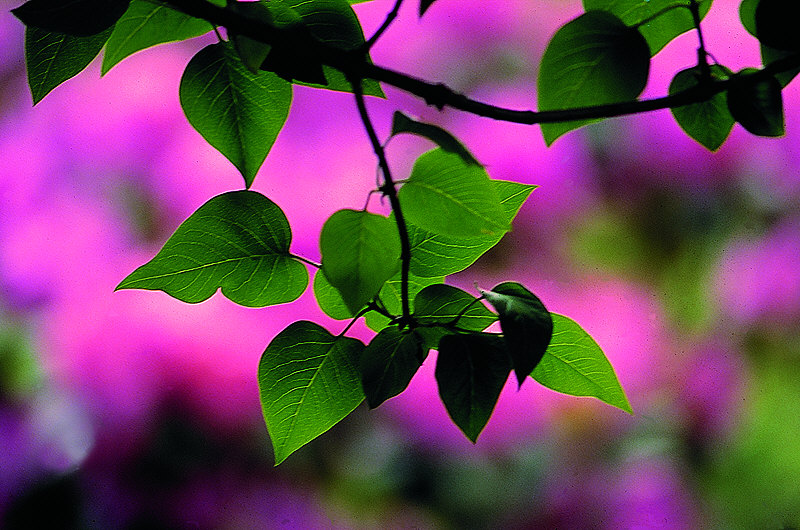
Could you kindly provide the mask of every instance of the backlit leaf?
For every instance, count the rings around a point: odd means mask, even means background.
[[[220,42],[204,48],[194,56],[187,66],[180,83],[180,99],[183,110],[192,126],[214,147],[233,163],[243,176],[247,187],[251,185],[257,172],[282,128],[288,114],[292,97],[291,84],[268,72],[251,73],[241,61],[230,43]]]
[[[220,287],[227,298],[243,306],[260,307],[292,301],[302,294],[308,284],[308,275],[305,265],[292,258],[289,252],[291,233],[287,219],[279,207],[263,195],[249,191],[233,191],[216,196],[202,206],[181,225],[152,260],[134,271],[118,285],[116,289],[138,289],[161,290],[183,302],[198,303],[210,298]]]
[[[474,444],[489,419],[510,372],[511,364],[502,340],[496,336],[475,333],[466,335],[446,335],[441,339],[435,372],[440,396],[452,420]]]
[[[680,126],[688,135],[711,151],[715,151],[722,145],[730,133],[735,122],[728,109],[726,96],[723,92],[713,95],[709,100],[679,107],[675,107],[671,109],[673,115]],[[678,72],[670,84],[669,93],[674,94],[695,87],[701,78],[701,71],[699,67],[694,67]],[[725,80],[732,73],[720,65],[712,65],[711,70],[714,77]]]
[[[401,273],[399,272],[385,283],[378,294],[378,298],[385,309],[391,314],[396,315],[400,315],[402,311],[401,280]],[[440,276],[436,277],[419,277],[409,274],[409,297],[412,301],[418,293],[427,286],[444,282],[444,278]],[[375,331],[379,331],[390,325],[390,319],[374,311],[366,314],[365,321],[368,327]]]
[[[625,25],[619,18],[605,11],[590,11],[573,20],[558,30],[548,45],[543,56],[538,76],[538,106],[540,111],[558,110],[633,101],[641,94],[647,82],[650,62],[650,49],[647,42],[638,31]],[[565,133],[598,120],[580,120],[560,123],[543,123],[541,127],[545,141],[549,145]]]
[[[329,283],[339,291],[345,304],[351,312],[355,313],[367,304],[380,290],[384,283],[396,273],[400,266],[400,243],[397,227],[386,217],[359,210],[339,210],[332,215],[323,226],[320,236],[320,246],[322,257],[322,269]]]
[[[305,320],[293,323],[276,336],[263,353],[258,368],[258,382],[263,415],[273,446],[276,466],[296,450],[328,430],[355,409],[364,399],[358,365],[364,345],[356,339],[334,336],[317,324]]]
[[[393,115],[392,132],[392,136],[404,133],[408,133],[420,136],[429,139],[435,143],[445,151],[460,156],[465,163],[472,164],[479,166],[481,165],[474,157],[452,134],[438,126],[413,120],[397,110]]]
[[[497,310],[506,345],[520,386],[541,360],[550,342],[553,331],[553,322],[550,314],[540,300],[523,286],[514,282],[505,282],[495,286],[492,290],[483,292],[484,297]]]
[[[31,26],[26,28],[25,37],[25,52],[28,81],[34,104],[38,103],[52,90],[65,81],[73,77],[85,69],[98,54],[111,34],[110,28],[96,35],[86,36],[76,36],[59,33],[54,33]]]
[[[567,317],[551,313],[553,324],[553,335],[544,357],[533,371],[531,377],[541,384],[555,391],[574,396],[590,396],[630,413],[632,409],[619,382],[612,366],[592,337],[575,322]]]
[[[163,43],[183,40],[205,34],[212,30],[212,25],[207,21],[190,16],[170,8],[163,4],[154,3],[147,0],[132,0],[127,10],[117,22],[106,46],[102,67],[102,74],[106,73],[115,65],[125,58],[138,51]]]
[[[417,294],[414,300],[414,315],[420,326],[418,330],[423,336],[430,347],[436,348],[442,336],[449,333],[448,329],[458,328],[462,330],[481,331],[497,321],[497,316],[486,308],[477,298],[458,288],[443,284],[435,284],[425,288]],[[442,324],[443,327],[435,326],[431,327],[430,324]]]
[[[404,391],[428,354],[428,348],[424,346],[424,340],[417,331],[409,330],[400,331],[397,326],[391,326],[382,330],[372,340],[363,352],[360,362],[360,369],[363,389],[370,409],[375,408],[386,400],[399,394]]]
[[[504,234],[484,235],[467,238],[457,238],[435,234],[410,224],[408,228],[412,254],[411,272],[420,277],[430,277],[445,276],[466,269],[488,250],[499,242]],[[528,185],[507,181],[491,180],[498,195],[506,217],[506,221],[510,224],[524,202],[536,186]]]
[[[413,167],[411,175],[399,191],[399,198],[408,222],[418,227],[437,234],[454,237],[469,237],[473,236],[503,234],[509,229],[510,225],[495,188],[483,167],[465,163],[460,156],[437,148],[420,156]]]

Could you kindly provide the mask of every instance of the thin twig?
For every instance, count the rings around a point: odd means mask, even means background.
[[[365,42],[364,48],[366,52],[368,52],[396,18],[403,0],[396,0],[395,4],[392,10],[388,13],[386,18],[382,24],[369,40]]]
[[[383,147],[377,136],[366,107],[361,79],[350,79],[359,113],[383,174],[384,182],[380,189],[389,199],[398,229],[401,246],[401,294],[402,312],[401,327],[412,322],[409,295],[409,281],[411,254],[409,235],[398,197],[397,192]]]
[[[290,254],[290,258],[291,257],[305,263],[310,265],[318,269],[321,268],[322,265],[301,256],[293,254]]]

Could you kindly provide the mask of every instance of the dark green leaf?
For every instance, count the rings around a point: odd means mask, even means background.
[[[410,224],[408,228],[411,247],[411,272],[420,277],[435,277],[449,275],[465,269],[473,263],[482,255],[500,241],[502,234],[476,236],[471,238],[456,238],[434,234]],[[499,197],[505,213],[507,222],[510,224],[521,206],[536,186],[526,185],[508,181],[493,180],[492,183]]]
[[[540,111],[559,110],[580,107],[617,103],[635,100],[645,87],[649,75],[650,50],[646,41],[638,31],[625,25],[619,18],[605,11],[591,11],[571,21],[557,31],[545,50],[538,76],[538,105]],[[581,120],[559,123],[546,123],[541,126],[545,141],[549,145],[564,133],[598,120]]]
[[[326,330],[313,322],[299,321],[293,323],[276,336],[263,353],[258,367],[258,381],[263,414],[273,446],[276,466],[293,452],[329,429],[353,411],[364,400],[358,365],[364,346],[360,341],[350,338],[333,336]]]
[[[649,45],[651,55],[658,53],[662,48],[676,37],[694,28],[693,18],[689,9],[687,0],[583,0],[585,11],[596,10],[608,11],[618,17],[628,26],[637,27]],[[713,0],[700,0],[699,5],[699,11],[701,19],[707,14]]]
[[[395,325],[383,329],[373,339],[366,348],[361,358],[360,367],[363,389],[370,409],[375,408],[386,400],[399,394],[406,389],[412,378],[426,357],[428,350],[421,336],[415,331],[400,331]]]
[[[207,33],[212,30],[212,25],[207,21],[189,16],[163,5],[146,0],[132,0],[127,10],[117,22],[107,44],[102,65],[102,74],[106,73],[115,65],[135,52],[163,43],[188,39]]]
[[[471,334],[467,335],[446,335],[441,339],[435,372],[440,396],[452,420],[474,444],[489,419],[510,372],[511,365],[502,340],[495,336],[483,334]]]
[[[476,331],[481,331],[485,329],[497,320],[497,315],[491,312],[476,298],[462,290],[452,286],[441,284],[435,284],[425,288],[414,297],[414,315],[420,325],[418,330],[424,337],[429,347],[436,348],[441,337],[448,333],[448,329],[455,327],[463,330]],[[445,327],[428,327],[432,324],[440,324]]]
[[[792,51],[800,51],[800,32],[798,32],[797,24],[799,11],[797,3],[785,0],[760,0],[754,12],[756,35],[762,44],[779,50]]]
[[[394,114],[392,128],[392,136],[404,133],[414,134],[429,139],[435,143],[445,151],[460,156],[465,163],[479,166],[481,165],[467,149],[450,133],[438,126],[416,121],[404,115],[397,110]]]
[[[759,1],[760,0],[742,0],[739,9],[740,18],[743,26],[751,35],[756,36],[756,29],[755,14]]]
[[[494,185],[483,167],[465,163],[461,157],[438,148],[421,155],[416,162],[409,178],[400,189],[399,198],[408,222],[418,227],[437,234],[454,237],[468,237],[484,235],[501,235],[511,228]]]
[[[239,14],[271,26],[280,27],[288,26],[294,23],[300,23],[300,16],[289,8],[280,3],[257,1],[259,2],[229,2],[226,8]],[[242,61],[252,73],[261,69],[268,55],[272,49],[271,45],[238,34],[229,30],[230,39]]]
[[[795,54],[797,52],[778,50],[761,44],[761,51],[762,63],[765,66],[782,59]],[[800,72],[800,67],[791,70],[780,72],[775,74],[775,78],[778,80],[782,87],[786,87]]]
[[[96,35],[82,37],[50,32],[31,26],[26,28],[25,37],[25,50],[28,81],[34,104],[38,103],[52,90],[65,81],[75,76],[91,63],[100,51],[111,33],[110,28]]]
[[[496,286],[490,291],[484,291],[483,295],[492,305],[497,310],[506,345],[520,386],[541,360],[551,340],[553,329],[553,322],[550,314],[540,300],[523,286],[513,282],[505,282]]]
[[[619,382],[612,366],[592,337],[575,322],[567,317],[552,313],[553,336],[544,356],[530,376],[539,383],[553,390],[573,396],[592,396],[632,414],[632,409]]]
[[[708,100],[703,102],[672,108],[671,111],[677,122],[688,135],[711,151],[716,151],[724,142],[730,133],[735,122],[727,107],[727,99],[724,93],[718,93]],[[701,71],[699,67],[693,67],[679,72],[673,79],[669,88],[669,94],[674,94],[691,88],[697,85],[701,78]],[[725,79],[730,76],[731,72],[722,66],[712,65],[711,70],[713,76],[719,79]]]
[[[278,206],[259,193],[248,191],[235,191],[216,196],[203,205],[182,224],[153,259],[133,272],[118,285],[116,289],[138,289],[161,290],[180,300],[190,303],[202,302],[210,297],[220,288],[227,298],[243,306],[260,307],[292,301],[302,294],[309,282],[306,266],[292,258],[289,252],[291,233],[287,219]]]
[[[756,81],[752,81],[744,78],[738,83],[732,85],[727,92],[727,102],[729,111],[736,121],[752,134],[771,137],[782,136],[785,131],[781,89],[781,85],[774,76]],[[738,75],[754,73],[756,69],[743,69]]]
[[[223,42],[207,46],[195,55],[187,66],[180,83],[180,98],[182,107],[190,123],[207,141],[233,163],[243,176],[247,187],[251,185],[257,172],[283,126],[291,104],[292,92],[290,84],[271,73],[265,72],[254,74],[247,69],[229,43]]]
[[[268,5],[277,4],[291,8],[298,14],[311,36],[324,43],[345,50],[354,50],[364,44],[365,40],[359,20],[346,0],[269,0]],[[299,84],[338,91],[351,92],[352,87],[342,72],[322,64],[322,72],[327,83],[299,82]],[[303,44],[300,40],[293,47],[275,52],[278,57],[284,56],[287,62],[297,62],[298,53],[302,51]],[[377,81],[366,79],[363,84],[364,94],[380,97],[385,97]]]
[[[332,215],[323,226],[320,236],[320,246],[322,257],[322,270],[330,284],[339,290],[345,304],[351,312],[355,313],[367,304],[380,290],[384,283],[396,273],[400,265],[400,241],[396,226],[386,217],[359,210],[339,210]]]
[[[436,0],[420,0],[419,13],[419,17],[422,17],[428,9]]]
[[[402,311],[401,282],[401,273],[398,273],[385,283],[379,292],[378,297],[384,308],[391,314],[396,315],[400,315]],[[444,277],[417,277],[412,274],[409,277],[409,297],[412,301],[416,295],[427,286],[444,282]],[[375,331],[379,331],[390,325],[390,319],[374,311],[366,314],[365,321],[368,326]]]
[[[86,36],[95,35],[108,29],[118,20],[127,9],[129,0],[30,0],[12,11],[26,26],[39,28],[49,32],[60,33],[78,36]]]

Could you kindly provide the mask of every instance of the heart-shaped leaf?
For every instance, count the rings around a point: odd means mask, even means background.
[[[305,320],[293,323],[276,336],[263,353],[258,368],[258,382],[263,414],[273,446],[276,466],[293,452],[329,429],[353,411],[364,399],[358,365],[364,345],[356,339],[334,336],[317,324]]]
[[[382,329],[372,340],[361,355],[360,367],[363,389],[370,409],[375,408],[386,400],[399,394],[404,391],[428,354],[428,348],[424,346],[424,340],[417,331],[409,330],[400,331],[396,325]]]
[[[305,265],[293,258],[289,252],[291,233],[287,219],[278,206],[261,194],[250,191],[233,191],[214,197],[192,214],[176,231],[152,260],[134,271],[119,284],[116,289],[140,289],[161,290],[180,300],[190,303],[202,302],[210,297],[220,288],[227,298],[243,306],[260,307],[292,301],[302,294],[308,283],[308,275]]]
[[[725,93],[717,93],[708,100],[671,109],[673,115],[680,126],[688,135],[711,151],[716,151],[724,142],[732,130],[735,121],[728,108]],[[696,66],[678,72],[670,84],[669,93],[674,94],[692,88],[699,83],[702,74],[700,68]],[[720,79],[725,79],[731,75],[730,70],[718,65],[711,65],[712,75]]]

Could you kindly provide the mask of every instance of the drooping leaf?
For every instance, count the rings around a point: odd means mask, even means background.
[[[358,365],[364,345],[356,339],[334,336],[317,324],[305,320],[293,323],[276,336],[263,353],[258,368],[258,381],[263,414],[273,446],[276,466],[293,452],[329,429],[353,411],[364,399]]]
[[[400,315],[402,311],[402,298],[401,273],[399,272],[385,283],[378,294],[378,298],[385,309],[391,314],[396,315]],[[419,277],[409,274],[409,299],[413,300],[418,293],[427,286],[444,282],[443,276],[433,277]],[[391,324],[391,321],[385,316],[373,311],[366,314],[365,321],[368,327],[375,331],[380,331]]]
[[[120,18],[127,9],[129,0],[30,0],[21,6],[10,11],[27,26],[36,27],[49,32],[60,33],[77,36],[86,36],[95,35],[108,29]]]
[[[110,28],[96,35],[86,36],[76,36],[59,33],[53,33],[32,26],[28,26],[25,33],[25,51],[28,82],[31,92],[34,105],[40,101],[51,91],[65,81],[75,76],[88,66],[100,51],[111,33]]]
[[[574,396],[592,396],[608,404],[619,408],[629,413],[633,411],[612,367],[600,348],[590,335],[575,322],[567,317],[552,313],[553,336],[544,356],[530,376],[541,384],[555,391]]]
[[[106,46],[101,70],[102,74],[106,73],[115,65],[135,52],[160,44],[175,41],[180,41],[208,33],[214,27],[207,21],[192,17],[170,8],[166,5],[145,0],[131,0],[127,10],[117,22]]]
[[[633,27],[637,26],[650,48],[651,55],[658,53],[662,48],[676,37],[694,28],[693,18],[686,0],[583,0],[583,4],[586,11],[595,10],[607,11],[617,16],[627,25]],[[699,5],[699,13],[702,20],[710,8],[712,0],[700,0]]]
[[[420,277],[430,277],[445,276],[466,269],[488,250],[499,242],[503,234],[477,236],[470,238],[457,238],[435,234],[413,225],[408,226],[411,246],[411,272]],[[508,181],[493,180],[492,183],[499,197],[509,224],[514,219],[522,204],[536,187]]]
[[[400,266],[400,241],[396,226],[386,217],[359,210],[339,210],[332,215],[323,226],[320,236],[320,246],[322,257],[322,269],[329,283],[338,289],[345,304],[351,312],[355,313],[367,304],[380,290],[384,283],[396,273]]]
[[[391,135],[394,136],[404,133],[408,133],[420,136],[429,139],[435,143],[445,151],[460,156],[465,163],[482,166],[474,157],[452,134],[438,126],[413,120],[397,110],[393,117],[392,130]]]
[[[423,339],[417,331],[410,330],[400,331],[396,325],[381,330],[372,340],[361,355],[360,368],[363,388],[369,408],[375,408],[386,400],[399,394],[404,391],[428,354],[428,349],[424,344]]]
[[[277,205],[259,193],[243,190],[224,193],[211,199],[184,221],[152,260],[138,268],[122,281],[116,289],[137,289],[160,290],[184,302],[197,303],[209,298],[220,288],[226,297],[239,304],[251,307],[260,307],[288,302],[297,299],[308,285],[308,275],[305,265],[293,258],[289,252],[291,233],[287,218]]]
[[[511,363],[502,340],[495,336],[477,333],[465,335],[446,335],[441,339],[435,372],[440,396],[452,420],[474,444],[488,421],[510,372]]]
[[[716,151],[724,142],[730,133],[735,122],[728,109],[725,93],[717,93],[709,100],[679,107],[673,107],[671,111],[677,122],[688,135],[711,151]],[[669,89],[671,95],[691,88],[697,85],[701,78],[701,71],[699,67],[693,67],[678,72],[671,82]],[[725,79],[731,75],[730,71],[720,65],[712,65],[711,70],[714,77],[721,79]]]
[[[538,76],[538,106],[540,111],[556,110],[633,101],[641,94],[647,82],[650,62],[650,49],[646,41],[636,29],[626,26],[619,18],[605,11],[590,11],[571,21],[558,30],[548,45],[543,56]],[[559,123],[543,123],[541,127],[545,141],[549,145],[565,133],[598,120],[579,120]]]
[[[247,187],[251,185],[258,171],[284,124],[291,104],[292,94],[291,84],[268,72],[251,73],[241,61],[230,43],[220,42],[204,48],[194,56],[187,66],[180,83],[180,99],[182,108],[192,126],[214,147],[230,160],[243,176]]]
[[[551,340],[553,329],[553,322],[551,316],[539,298],[520,284],[513,282],[505,282],[495,286],[492,290],[483,292],[484,296],[497,311],[499,315],[500,324],[517,379],[519,387],[541,360]]]
[[[428,9],[436,0],[420,0],[419,13],[419,17],[421,18],[425,13]]]
[[[453,328],[472,331],[481,331],[485,329],[497,320],[497,315],[488,310],[485,305],[469,294],[462,290],[452,286],[443,284],[435,284],[425,288],[414,297],[414,315],[420,326],[418,330],[431,348],[436,348],[442,336],[452,332]],[[447,327],[430,327],[431,324],[440,324]]]
[[[800,51],[800,34],[797,30],[797,23],[798,7],[796,3],[783,0],[760,0],[754,12],[756,35],[762,44],[779,50],[790,51]]]
[[[411,175],[398,193],[405,217],[413,225],[437,234],[454,237],[465,237],[504,234],[510,226],[496,189],[483,167],[465,163],[459,156],[437,148],[420,156],[414,165]]]
[[[781,136],[785,133],[781,85],[774,76],[756,81],[744,79],[739,83],[734,84],[727,90],[727,102],[728,108],[733,118],[748,131],[755,135],[771,137]],[[755,69],[744,69],[736,75],[755,73]]]

